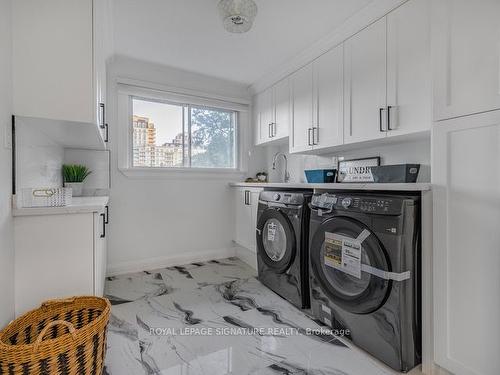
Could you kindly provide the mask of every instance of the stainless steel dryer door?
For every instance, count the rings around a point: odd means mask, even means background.
[[[257,232],[256,236],[257,250],[262,260],[271,268],[278,272],[283,272],[287,270],[294,259],[296,255],[296,243],[295,234],[291,223],[287,216],[278,208],[267,208],[261,215],[257,224]]]
[[[361,270],[363,264],[385,271],[390,271],[390,266],[387,254],[380,241],[363,223],[348,217],[337,216],[326,220],[319,226],[312,239],[310,249],[310,259],[312,271],[314,275],[324,293],[329,296],[333,303],[348,312],[359,314],[366,314],[377,310],[386,300],[390,292],[392,282]],[[348,245],[354,247],[356,257],[350,257]],[[359,267],[360,273],[356,275],[356,268]]]

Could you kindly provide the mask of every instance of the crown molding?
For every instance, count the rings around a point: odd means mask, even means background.
[[[272,85],[310,63],[320,56],[370,25],[390,12],[408,0],[372,0],[369,4],[349,18],[340,26],[291,59],[285,62],[274,69],[249,86],[249,91],[251,95],[261,92]]]

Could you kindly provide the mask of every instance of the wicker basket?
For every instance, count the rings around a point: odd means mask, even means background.
[[[68,299],[47,301],[38,308],[27,313],[9,324],[5,329],[0,332],[0,374],[46,375],[53,374],[101,374],[103,369],[106,346],[106,330],[110,313],[110,304],[107,299],[95,297],[73,297]]]

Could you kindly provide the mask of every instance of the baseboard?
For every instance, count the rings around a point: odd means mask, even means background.
[[[107,276],[114,276],[129,273],[139,272],[180,265],[194,262],[198,262],[218,259],[222,259],[236,256],[236,247],[214,250],[208,250],[189,252],[181,252],[166,256],[143,259],[133,261],[123,262],[108,265],[107,270]]]
[[[257,261],[256,252],[249,249],[240,245],[236,244],[235,249],[235,254],[238,258],[251,267],[255,270],[257,270]]]

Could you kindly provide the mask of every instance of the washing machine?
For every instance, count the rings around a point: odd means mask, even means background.
[[[307,266],[309,205],[312,194],[310,191],[265,191],[260,192],[259,198],[256,233],[258,276],[259,281],[297,307],[305,309],[309,308],[308,264]]]
[[[309,263],[310,273],[311,312],[314,317],[338,332],[342,333],[356,345],[396,370],[406,373],[421,362],[420,212],[420,200],[419,195],[372,192],[360,192],[340,191],[332,193],[316,194],[312,197],[311,206]]]

